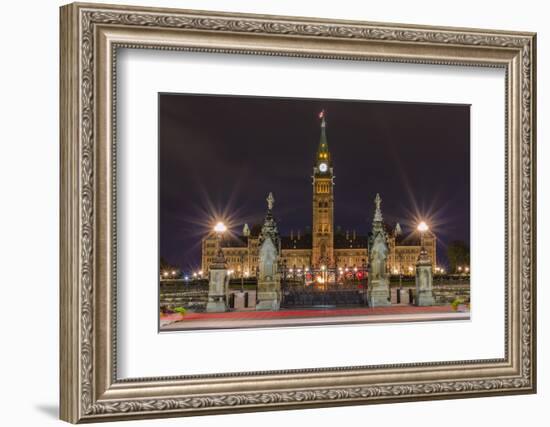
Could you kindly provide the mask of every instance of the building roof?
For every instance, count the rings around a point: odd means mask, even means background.
[[[368,236],[364,235],[353,235],[353,233],[349,233],[343,234],[334,234],[334,249],[344,249],[361,248],[366,249],[368,241]]]
[[[405,246],[420,246],[420,236],[419,236],[415,234],[407,235],[401,234],[395,238],[396,245]]]
[[[281,236],[281,249],[312,249],[312,237],[310,233],[305,235],[300,235],[300,238],[296,235],[292,236]]]
[[[247,247],[248,245],[247,237],[243,236],[237,236],[227,235],[222,239],[221,244],[222,247]]]
[[[334,235],[334,249],[367,248],[370,234],[364,235],[355,234],[355,238],[353,232],[343,232],[339,227]],[[312,235],[309,233],[302,233],[294,232],[289,235],[280,237],[282,249],[312,249]],[[420,237],[418,233],[394,235],[394,227],[384,222],[384,229],[388,236],[395,237],[395,243],[399,246],[420,246]],[[222,243],[222,247],[233,247],[235,248],[248,246],[248,238],[245,236],[225,235]],[[257,224],[250,227],[250,238],[257,239],[261,230],[261,225]]]

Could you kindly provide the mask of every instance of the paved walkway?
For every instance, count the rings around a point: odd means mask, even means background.
[[[408,305],[394,305],[387,307],[376,307],[372,308],[362,307],[351,308],[309,309],[293,310],[285,309],[278,311],[259,311],[208,313],[188,313],[183,316],[176,314],[161,317],[161,330],[246,328],[332,324],[355,323],[406,322],[422,321],[457,320],[469,319],[470,313],[462,308],[455,312],[448,306],[419,307]]]

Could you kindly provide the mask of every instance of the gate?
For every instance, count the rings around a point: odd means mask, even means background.
[[[281,308],[347,307],[367,305],[366,289],[367,283],[364,268],[351,270],[331,268],[313,269],[287,269],[283,267],[283,275],[281,283]]]
[[[366,305],[366,292],[364,288],[356,286],[348,286],[335,285],[320,287],[312,285],[309,286],[282,286],[282,294],[281,307],[286,308],[295,308],[300,307],[304,308],[327,307],[339,307],[362,306]]]

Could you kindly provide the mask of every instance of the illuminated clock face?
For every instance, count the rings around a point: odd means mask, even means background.
[[[328,169],[328,167],[326,163],[321,163],[319,166],[319,170],[322,172],[326,172]]]

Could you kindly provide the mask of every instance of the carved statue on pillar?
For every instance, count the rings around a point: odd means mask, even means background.
[[[386,264],[389,251],[387,242],[387,238],[384,227],[381,209],[381,199],[378,193],[375,199],[375,211],[371,235],[369,239],[369,255],[368,278],[368,290],[367,295],[369,306],[373,307],[390,305],[389,281],[386,269]]]
[[[279,310],[281,297],[281,283],[280,274],[278,268],[280,253],[280,239],[276,223],[272,212],[275,200],[271,192],[266,200],[268,208],[259,238],[259,252],[258,275],[257,300],[256,310]]]

